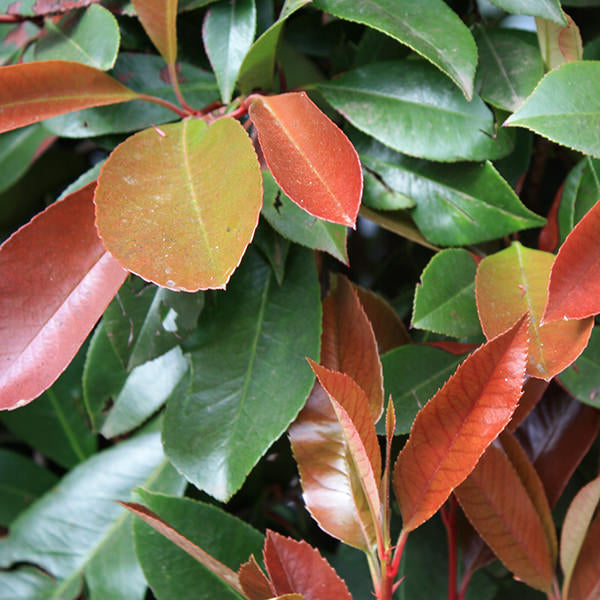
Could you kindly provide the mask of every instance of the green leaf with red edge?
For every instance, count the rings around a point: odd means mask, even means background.
[[[552,70],[567,62],[582,60],[583,54],[583,47],[581,35],[579,29],[573,20],[569,15],[565,14],[567,25],[556,23],[540,17],[536,18],[536,27],[539,45],[541,52],[543,61],[547,71]]]
[[[547,323],[563,319],[582,319],[600,313],[600,252],[597,241],[600,230],[600,200],[591,209],[579,222],[567,237],[559,250],[551,269],[547,303],[542,321]]]
[[[510,247],[486,258],[479,264],[475,282],[476,299],[480,321],[486,338],[491,339],[512,326],[524,312],[530,312],[530,335],[528,374],[548,380],[571,364],[586,347],[593,324],[593,319],[565,322],[556,322],[540,325],[541,317],[546,303],[549,274],[555,257],[548,253],[523,247],[520,243],[514,242]]]
[[[95,230],[92,196],[95,185],[93,182],[81,190],[52,205],[15,233],[0,248],[0,365],[0,409],[12,409],[23,405],[37,397],[55,381],[67,366],[125,279],[127,274],[104,248]]]
[[[518,474],[507,455],[495,444],[488,448],[469,477],[455,490],[455,494],[471,523],[508,569],[530,586],[549,593],[552,583],[554,566],[542,522],[530,497]]]
[[[161,130],[147,129],[129,138],[114,150],[102,168],[95,197],[97,227],[104,244],[120,263],[143,278],[173,290],[194,291],[205,289],[224,288],[234,270],[238,266],[257,225],[262,201],[262,182],[259,164],[250,139],[238,121],[228,118],[216,121],[209,128],[204,121],[191,119],[174,124],[162,126]]]
[[[8,14],[30,16],[37,16],[65,12],[77,8],[84,7],[99,1],[100,0],[70,0],[66,1],[56,0],[21,0],[17,2],[13,0],[0,0],[0,14]]]
[[[570,584],[579,556],[586,557],[581,551],[584,541],[600,499],[600,478],[599,476],[580,490],[571,503],[564,520],[561,535],[560,561],[564,576],[563,587],[563,598],[567,598]]]
[[[596,600],[600,591],[600,562],[598,559],[598,548],[600,545],[600,513],[598,513],[591,524],[581,549],[569,588],[569,593],[566,600]]]
[[[482,346],[465,360],[450,379],[418,414],[413,424],[409,439],[394,465],[393,484],[403,518],[403,528],[407,531],[413,530],[433,515],[444,503],[454,488],[468,476],[485,450],[508,423],[516,407],[521,391],[527,359],[527,321],[524,317],[508,331]]]
[[[304,541],[297,541],[283,536],[272,531],[267,531],[264,552],[264,561],[273,586],[277,594],[300,594],[307,600],[323,600],[327,598],[338,600],[353,600],[346,585],[329,564],[320,554],[317,550]]]
[[[383,384],[382,367],[380,362],[375,334],[356,292],[349,280],[340,274],[337,279],[335,290],[323,302],[323,324],[321,354],[321,362],[327,368],[347,374],[351,378],[360,386],[367,396],[371,415],[374,423],[378,421],[383,411]]]
[[[259,141],[268,167],[279,185],[290,199],[313,216],[354,228],[362,194],[362,171],[357,153],[345,134],[327,117],[316,106],[304,92],[267,97],[255,96],[250,100],[249,115],[258,132]]]
[[[85,108],[119,103],[137,99],[139,95],[99,69],[74,62],[55,60],[26,63],[4,67],[0,71],[0,133],[14,129],[52,117]]]
[[[248,600],[267,600],[272,598],[274,592],[270,581],[264,573],[252,555],[247,562],[241,565],[237,575],[241,586]]]
[[[168,65],[174,65],[177,55],[177,37],[176,32],[177,0],[131,0],[141,24],[153,43],[165,60]]]

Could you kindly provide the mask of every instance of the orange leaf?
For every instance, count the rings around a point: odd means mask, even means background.
[[[528,375],[548,380],[571,364],[586,347],[593,325],[593,319],[578,321],[547,323],[541,326],[540,322],[546,301],[550,271],[554,258],[552,254],[526,248],[516,242],[508,248],[485,258],[479,265],[475,280],[477,305],[482,328],[487,338],[493,338],[513,325],[524,312],[530,312],[530,336]]]
[[[281,595],[298,593],[303,595],[306,600],[323,600],[327,599],[344,600],[353,600],[344,582],[319,552],[304,541],[297,541],[268,530],[263,554],[266,567],[276,593]]]
[[[337,286],[331,295],[323,301],[323,326],[321,350],[321,361],[327,368],[348,374],[364,391],[368,398],[373,422],[377,422],[382,414],[384,397],[382,369],[374,331],[352,285],[346,277],[338,275]]]
[[[238,576],[240,584],[244,592],[245,596],[248,600],[268,600],[273,597],[274,591],[269,580],[260,567],[252,555],[248,562],[244,563],[240,568],[238,572]]]
[[[55,60],[34,62],[2,67],[0,71],[0,133],[14,129],[52,117],[85,108],[118,103],[136,99],[139,95],[102,71],[76,62]]]
[[[394,467],[393,482],[403,518],[405,531],[413,530],[433,515],[444,503],[453,489],[468,476],[487,447],[498,435],[509,421],[520,397],[527,357],[527,321],[524,317],[512,329],[484,345],[467,358],[448,381],[417,415],[412,427],[409,439],[399,456]]]
[[[600,560],[598,560],[598,549],[600,546],[600,513],[598,513],[592,522],[582,546],[569,589],[567,600],[597,600],[600,596]]]
[[[598,245],[598,237],[600,233],[600,200],[588,212],[579,222],[567,237],[560,249],[551,270],[548,300],[543,319],[545,323],[563,319],[580,319],[600,313],[600,249]]]
[[[127,274],[104,248],[95,230],[92,198],[95,182],[52,205],[15,233],[0,248],[0,374],[0,409],[14,409],[34,399],[51,385],[68,365],[87,336],[125,279]]]
[[[155,46],[168,64],[172,65],[176,62],[177,52],[176,21],[177,15],[177,0],[132,0],[136,13],[143,27]]]
[[[108,250],[127,268],[145,279],[174,290],[196,291],[200,289],[224,288],[243,255],[257,225],[262,201],[262,180],[258,161],[250,140],[240,123],[227,117],[208,127],[203,120],[190,119],[174,124],[161,126],[161,136],[153,128],[142,131],[127,139],[112,152],[102,169],[95,198],[97,228]]]
[[[544,529],[532,501],[508,457],[497,446],[492,445],[487,450],[469,477],[455,490],[455,494],[471,523],[485,541],[509,570],[530,586],[546,592],[550,590],[553,578],[553,564]]]
[[[345,134],[313,104],[305,92],[266,97],[256,96],[252,98],[248,112],[258,132],[259,140],[268,166],[276,181],[290,199],[311,215],[332,222],[354,227],[360,204],[362,192],[362,171],[357,153]]]

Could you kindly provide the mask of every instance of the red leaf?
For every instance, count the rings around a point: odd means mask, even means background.
[[[260,144],[267,164],[276,181],[290,199],[313,216],[332,222],[354,227],[360,204],[362,192],[362,171],[357,153],[345,134],[313,104],[305,92],[266,97],[256,96],[251,99],[249,114],[258,132]]]
[[[438,348],[445,351],[458,356],[471,352],[479,346],[477,344],[467,343],[462,343],[453,341],[445,340],[439,340],[437,341],[431,341],[427,342],[427,345]]]
[[[543,322],[547,323],[558,320],[581,319],[600,313],[600,248],[598,244],[598,238],[600,234],[600,200],[588,212],[577,224],[568,236],[559,251],[551,270],[548,299],[543,318]]]
[[[55,60],[34,62],[2,67],[0,71],[0,133],[14,129],[58,115],[85,108],[123,102],[136,99],[139,95],[102,71],[76,62]]]
[[[598,549],[600,546],[600,513],[598,513],[592,522],[581,549],[570,584],[567,600],[597,600],[600,596],[600,560],[598,560]]]
[[[321,362],[327,368],[347,374],[363,389],[368,398],[373,422],[377,422],[382,414],[384,398],[382,368],[379,356],[375,334],[367,316],[351,283],[343,276],[338,276],[335,291],[323,301],[323,326],[321,350]]]
[[[175,63],[177,55],[176,21],[177,15],[177,0],[131,0],[140,21],[144,29],[167,63],[171,65]]]
[[[268,600],[272,598],[275,593],[268,578],[261,569],[253,556],[251,556],[248,562],[244,563],[240,568],[238,572],[238,576],[240,584],[244,592],[245,596],[248,600]]]
[[[87,336],[125,279],[127,274],[104,248],[95,230],[92,197],[96,183],[90,184],[52,205],[15,233],[0,248],[0,383],[0,409],[14,409],[34,399],[50,386],[68,365]]]
[[[320,553],[304,541],[297,541],[280,535],[272,531],[267,531],[264,553],[265,564],[276,593],[280,595],[298,593],[302,594],[306,600],[353,600],[346,585]]]
[[[540,232],[538,239],[538,249],[547,252],[554,252],[559,242],[558,210],[560,206],[564,184],[564,182],[560,187],[555,196],[553,203],[547,216],[547,222]]]
[[[399,456],[394,467],[393,483],[403,518],[403,526],[406,531],[413,530],[433,515],[444,503],[453,489],[468,476],[487,447],[498,435],[510,420],[520,397],[527,357],[527,335],[528,321],[524,317],[510,330],[487,343],[467,358],[448,381],[417,415],[412,427],[409,439]]]

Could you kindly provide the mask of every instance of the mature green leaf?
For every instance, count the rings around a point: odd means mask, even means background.
[[[239,122],[229,117],[214,122],[209,128],[204,120],[192,119],[164,126],[162,130],[147,129],[129,138],[115,149],[102,169],[95,196],[97,229],[105,246],[114,257],[129,270],[148,280],[173,290],[186,291],[223,288],[240,262],[257,226],[262,200],[262,181],[258,161],[250,139]]]
[[[575,363],[560,374],[560,381],[567,390],[580,401],[589,405],[600,408],[600,375],[600,331],[598,327],[593,327],[589,344]]]
[[[536,37],[532,32],[502,28],[485,28],[481,27],[476,29],[475,36],[479,52],[479,67],[475,86],[482,99],[499,108],[511,112],[517,109],[533,90],[544,73],[540,52]]]
[[[138,490],[137,494],[145,505],[158,515],[180,534],[234,571],[253,554],[259,556],[263,541],[263,536],[244,522],[214,506],[187,499],[170,497]],[[239,595],[213,573],[144,522],[138,519],[133,523],[137,554],[147,580],[158,600],[231,600],[238,599]]]
[[[20,0],[17,4],[12,0],[0,0],[0,14],[12,14],[30,16],[35,16],[65,12],[77,8],[84,7],[99,0],[68,0],[68,2],[57,0]]]
[[[498,158],[507,154],[512,148],[512,142],[503,130],[495,132],[493,114],[478,96],[474,96],[471,102],[467,102],[463,95],[445,76],[429,63],[417,60],[406,60],[371,64],[345,74],[332,81],[320,83],[316,86],[331,104],[359,129],[394,149],[410,155],[439,161],[480,160]]]
[[[110,11],[100,5],[95,4],[86,9],[74,12],[62,18],[59,22],[55,23],[50,19],[46,20],[45,27],[46,32],[36,43],[34,47],[34,55],[36,60],[52,60],[56,59],[76,61],[105,71],[110,69],[114,66],[118,53],[120,38],[118,23]]]
[[[277,233],[268,223],[263,220],[259,225],[254,235],[253,242],[255,246],[269,262],[275,275],[278,285],[282,284],[285,272],[285,265],[288,253],[291,246],[291,242]]]
[[[475,282],[476,264],[472,257],[465,249],[446,249],[434,256],[421,275],[421,283],[416,286],[412,326],[456,337],[467,337],[477,335],[481,333],[475,300]]]
[[[168,402],[163,435],[166,452],[173,463],[194,484],[219,499],[227,499],[240,487],[249,471],[270,445],[284,431],[303,405],[314,380],[304,357],[318,358],[321,315],[317,278],[311,252],[294,246],[290,252],[283,286],[277,286],[270,268],[255,252],[249,250],[242,265],[230,283],[227,293],[217,295],[214,304],[206,307],[201,316],[196,347],[192,353],[192,369]]]
[[[40,28],[30,21],[26,21],[19,23],[0,23],[0,65],[9,64],[16,59],[29,41],[35,39],[40,32]],[[0,7],[2,4],[2,0],[0,0]]]
[[[177,119],[177,115],[165,107],[149,102],[135,100],[125,104],[86,109],[50,119],[44,125],[52,132],[62,137],[82,138],[104,134],[134,131]],[[176,100],[163,60],[156,55],[127,53],[123,52],[119,55],[113,71],[114,76],[132,89],[142,94],[150,94],[172,102]],[[180,64],[180,87],[188,102],[195,106],[202,107],[218,99],[218,88],[213,75],[185,62]]]
[[[74,469],[54,488],[29,507],[11,526],[10,535],[0,542],[0,566],[7,567],[20,561],[38,565],[61,582],[51,598],[69,600],[74,597],[65,593],[77,581],[85,577],[93,599],[109,598],[128,600],[144,598],[145,581],[134,554],[131,527],[131,517],[114,500],[129,498],[134,487],[144,484],[155,490],[181,494],[185,483],[164,457],[158,431],[134,437],[96,455]]]
[[[490,0],[491,3],[505,10],[510,13],[542,17],[563,25],[565,24],[565,20],[564,15],[561,9],[559,0]]]
[[[307,213],[290,200],[279,187],[269,171],[263,170],[263,187],[264,191],[262,213],[273,228],[283,236],[296,243],[315,249],[327,252],[345,264],[349,264],[346,245],[348,231],[345,226],[321,220]]]
[[[55,579],[39,570],[29,566],[23,566],[10,571],[0,573],[0,600],[63,600],[66,598],[74,598],[81,592],[81,581],[73,580],[72,584],[65,589],[61,587],[60,592],[61,596],[56,595],[56,589],[61,586]]]
[[[386,183],[378,172],[365,165],[363,160],[363,196],[362,200],[363,204],[377,210],[396,210],[412,208],[416,207],[416,202],[411,198],[393,189]]]
[[[253,0],[222,0],[210,7],[206,15],[203,28],[203,39],[206,51],[216,76],[221,92],[222,101],[226,104],[230,102],[237,78],[244,59],[252,44],[256,28],[256,8]]]
[[[396,434],[405,434],[409,432],[417,412],[422,408],[447,380],[454,371],[463,358],[440,349],[425,345],[404,345],[383,355],[382,360],[386,397],[392,396],[396,414]],[[380,422],[377,433],[384,434],[384,425]]]
[[[600,61],[578,61],[567,63],[548,73],[521,107],[506,120],[505,125],[524,127],[558,143],[594,156],[600,156],[600,138],[597,134],[600,124],[600,96],[597,89],[597,83],[600,77]],[[577,89],[577,94],[573,94],[572,89]]]
[[[53,473],[24,456],[11,450],[0,448],[0,524],[6,526],[10,524],[20,512],[24,510],[29,504],[55,484],[58,479]]]

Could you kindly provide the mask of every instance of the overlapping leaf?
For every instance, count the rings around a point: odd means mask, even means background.
[[[131,0],[137,15],[146,32],[169,66],[174,65],[177,55],[177,35],[176,28],[177,6],[177,0]]]
[[[528,374],[548,380],[568,366],[578,357],[587,344],[593,324],[593,319],[574,321],[560,321],[539,325],[546,302],[550,271],[554,258],[552,254],[524,247],[516,241],[508,248],[486,258],[479,265],[476,278],[476,297],[480,320],[486,337],[490,339],[510,327],[525,311],[531,314]]]
[[[37,16],[65,12],[73,9],[87,6],[100,0],[69,0],[65,2],[58,0],[22,0],[16,3],[12,0],[0,0],[0,13],[9,14],[31,16]]]
[[[90,184],[78,192],[51,206],[8,239],[0,249],[0,359],[3,366],[0,378],[0,409],[10,409],[25,404],[35,398],[50,386],[67,366],[124,280],[127,274],[104,248],[95,230],[92,197],[95,184]],[[32,252],[40,259],[31,261]]]
[[[489,0],[495,5],[505,10],[510,13],[542,17],[564,25],[565,20],[561,9],[559,0]]]
[[[515,409],[521,392],[527,358],[527,320],[521,319],[512,329],[492,340],[470,355],[451,378],[417,415],[408,441],[399,456],[394,466],[393,483],[402,514],[404,530],[411,531],[432,516],[446,500],[454,488],[468,476],[485,450],[507,424]]]
[[[238,579],[246,597],[250,600],[267,600],[272,597],[274,592],[270,581],[264,573],[252,555],[249,560],[241,566],[238,572]]]
[[[597,559],[597,550],[600,543],[600,516],[597,514],[590,526],[582,546],[577,564],[570,583],[567,600],[593,600],[597,598],[600,587],[600,563]]]
[[[594,326],[588,346],[573,365],[561,373],[560,378],[561,384],[575,397],[581,402],[596,407],[600,407],[600,398],[597,397],[600,393],[600,329]]]
[[[551,70],[556,68],[565,63],[583,59],[583,46],[581,36],[579,29],[571,17],[565,14],[567,25],[557,23],[541,18],[536,18],[536,26],[539,45],[546,70]]]
[[[345,134],[316,107],[304,92],[268,97],[257,96],[250,103],[249,114],[257,130],[261,147],[270,170],[277,182],[289,198],[310,214],[328,221],[354,227],[360,204],[362,189],[362,173],[358,156]]]

